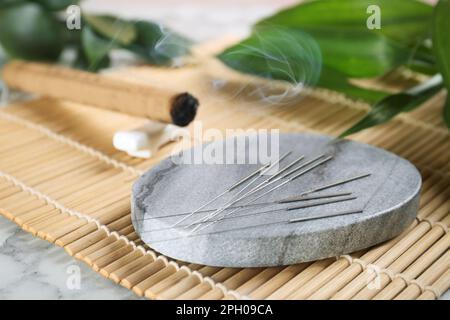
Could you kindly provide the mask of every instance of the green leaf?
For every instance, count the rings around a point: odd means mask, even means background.
[[[75,50],[75,58],[72,62],[72,67],[79,69],[86,70],[88,70],[90,65],[88,60],[84,52],[82,47],[76,47]]]
[[[342,93],[351,98],[358,100],[362,100],[371,104],[377,102],[389,94],[383,91],[376,90],[364,88],[355,85],[349,82],[345,75],[340,73],[333,69],[324,67],[320,78],[317,84],[320,87],[336,91]]]
[[[183,37],[155,23],[146,21],[131,21],[120,19],[110,16],[83,15],[85,22],[90,26],[99,34],[118,43],[124,48],[132,51],[151,63],[160,64],[168,64],[172,62],[174,58],[186,55],[189,51],[190,41]]]
[[[432,13],[432,7],[422,2],[411,0],[321,0],[319,1],[306,1],[287,9],[283,10],[271,17],[264,19],[257,24],[260,25],[278,25],[287,27],[312,29],[319,30],[332,34],[336,32],[347,31],[362,31],[367,33],[378,33],[406,44],[415,44],[420,41],[428,34],[430,21]],[[381,18],[381,29],[368,30],[367,26],[367,20],[371,14],[368,10],[370,5],[375,5],[380,8]]]
[[[173,62],[175,58],[183,56],[189,53],[189,48],[192,42],[186,38],[168,29],[164,28],[157,24],[146,21],[137,21],[135,24],[137,36],[134,42],[124,48],[131,50],[144,59],[151,63],[158,64],[168,64]]]
[[[239,71],[271,79],[284,80],[295,84],[300,83],[308,85],[312,85],[316,84],[319,78],[322,65],[321,52],[315,40],[308,35],[302,32],[280,29],[265,28],[262,32],[255,33],[250,37],[239,43],[227,49],[218,55],[218,58],[228,66]]]
[[[11,57],[16,58],[32,60],[42,60],[53,61],[58,58],[63,48],[63,27],[52,14],[48,12],[40,5],[33,3],[20,3],[20,4],[2,9],[0,11],[0,42],[5,50]]]
[[[337,70],[346,76],[356,78],[363,77],[373,77],[380,76],[400,65],[408,61],[412,53],[410,49],[398,45],[393,41],[381,35],[364,31],[340,30],[336,30],[333,32],[327,32],[315,30],[308,30],[309,34],[317,41],[322,53],[324,65]],[[295,32],[294,28],[291,32]]]
[[[100,69],[108,66],[110,62],[109,57],[109,53],[111,49],[115,46],[114,42],[108,39],[103,38],[98,35],[88,26],[83,26],[81,37],[83,52],[88,63],[88,69],[92,71],[96,71]]]
[[[361,88],[351,84],[344,73],[327,66],[322,66],[321,51],[314,38],[298,30],[275,28],[260,28],[261,32],[256,32],[250,37],[219,54],[218,58],[229,67],[239,71],[270,79],[289,81],[295,85],[300,83],[306,86],[311,86],[315,85],[344,93],[353,98],[360,99],[371,103],[380,100],[387,93]]]
[[[8,7],[17,5],[25,2],[26,1],[14,0],[0,0],[0,10]]]
[[[291,66],[297,58],[301,64],[307,54],[310,46],[314,46],[314,55],[322,59],[323,65],[329,68],[334,69],[344,76],[355,78],[380,76],[407,61],[411,51],[397,45],[386,38],[374,33],[366,34],[362,32],[346,31],[339,31],[332,34],[316,31],[310,31],[304,32],[297,29],[273,27],[260,27],[255,29],[251,36],[240,43],[225,50],[225,56],[231,52],[240,52],[239,59],[243,60],[246,53],[252,55],[251,50],[258,50],[264,60],[274,52],[264,52],[276,49],[291,60]],[[230,66],[241,71],[254,74],[263,74],[264,70],[251,70],[256,65],[264,67],[262,63],[252,60],[250,55],[245,63],[228,61],[223,54],[218,57]],[[270,64],[265,67],[270,69]],[[303,49],[307,52],[302,53]],[[280,79],[280,76],[274,78]]]
[[[405,92],[400,93],[388,96],[389,97],[384,98],[372,107],[368,114],[353,126],[341,134],[340,137],[344,137],[351,134],[358,132],[364,129],[378,125],[387,122],[401,112],[407,112],[413,110],[429,99],[439,91],[442,89],[442,79],[440,75],[437,75],[425,83],[415,87]]]
[[[258,33],[261,26],[274,28],[281,27],[299,30],[309,33],[317,42],[322,50],[323,62],[326,66],[337,70],[349,77],[371,77],[380,76],[394,68],[408,62],[416,52],[418,47],[429,34],[432,7],[419,1],[406,0],[318,0],[316,1],[306,1],[278,13],[257,23],[253,30]],[[380,29],[369,29],[367,21],[373,12],[367,9],[375,6],[379,7],[380,19]]]
[[[443,111],[443,118],[445,123],[450,130],[450,99],[448,95],[447,96],[444,106]]]
[[[55,11],[65,10],[68,6],[79,3],[79,0],[30,0],[37,3],[41,5],[50,10]]]
[[[437,73],[438,72],[437,67],[435,63],[430,63],[430,62],[417,59],[413,59],[408,62],[407,67],[413,71],[431,76],[432,75]]]
[[[438,4],[436,5],[433,16],[433,48],[437,64],[442,75],[444,84],[447,90],[447,99],[445,104],[443,113],[444,121],[450,130],[450,37],[448,33],[450,29],[450,0],[440,0]]]
[[[128,21],[111,16],[103,15],[92,15],[84,14],[83,17],[86,23],[94,30],[101,35],[114,41],[122,45],[128,45],[132,43],[136,38],[137,34],[135,26],[133,22]]]

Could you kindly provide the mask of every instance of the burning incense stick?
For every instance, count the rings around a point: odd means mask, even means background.
[[[16,61],[6,65],[3,70],[4,82],[11,88],[37,94],[84,104],[100,108],[147,118],[166,123],[172,123],[179,126],[186,126],[194,119],[199,103],[197,99],[187,92],[180,93],[167,89],[129,82],[98,74],[48,64]]]

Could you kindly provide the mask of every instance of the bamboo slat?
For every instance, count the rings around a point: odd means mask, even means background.
[[[67,102],[43,98],[12,105],[0,111],[0,213],[35,235],[62,247],[75,258],[83,261],[102,275],[142,296],[152,299],[237,299],[246,297],[256,299],[435,299],[450,287],[449,225],[450,221],[450,135],[439,120],[440,106],[445,96],[440,95],[421,109],[401,116],[388,124],[353,135],[352,139],[372,144],[396,153],[414,163],[422,173],[423,185],[418,217],[409,228],[396,238],[363,251],[324,260],[283,267],[248,269],[222,268],[188,264],[166,258],[144,246],[132,228],[129,200],[131,186],[136,177],[169,154],[173,145],[162,148],[154,158],[146,160],[132,158],[114,149],[110,143],[115,130],[129,129],[143,124],[142,119]],[[205,81],[212,73],[219,74],[221,69],[194,67],[171,70],[142,67],[130,68],[110,75],[144,83],[157,77],[163,85],[175,90],[181,86],[200,98],[201,105],[197,119],[205,129],[214,128],[222,130],[237,128],[277,128],[285,132],[319,132],[327,134],[338,134],[369,110],[367,105],[349,100],[336,93],[320,90],[308,90],[302,99],[282,106],[265,106],[246,97],[225,98],[227,92],[215,92]],[[383,79],[385,85],[403,86],[413,80],[395,74]],[[246,78],[232,73],[233,83],[244,83]]]

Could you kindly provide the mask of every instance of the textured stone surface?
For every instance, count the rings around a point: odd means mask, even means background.
[[[208,201],[234,183],[256,169],[260,165],[236,164],[226,165],[196,164],[177,164],[170,158],[163,161],[140,178],[133,187],[132,202],[133,224],[143,240],[154,249],[170,257],[190,262],[216,266],[251,267],[285,265],[324,258],[352,252],[371,246],[396,236],[410,224],[416,215],[418,208],[421,178],[416,168],[407,161],[393,154],[371,146],[351,141],[334,142],[327,136],[299,134],[282,134],[280,138],[280,155],[292,149],[293,153],[282,163],[281,168],[303,154],[307,159],[324,152],[334,155],[334,159],[308,173],[258,201],[265,202],[295,195],[315,187],[365,173],[371,173],[370,177],[326,190],[321,194],[349,191],[358,196],[356,200],[291,211],[280,211],[224,220],[205,229],[194,236],[186,236],[186,228],[170,228],[180,217],[167,217],[174,214],[192,211]],[[292,224],[284,223],[288,220],[322,212],[330,213],[364,208],[363,213],[313,220]],[[289,206],[294,204],[281,205],[277,204],[236,211],[235,216]],[[231,197],[225,197],[209,206],[214,209]],[[253,225],[274,223],[259,228]]]

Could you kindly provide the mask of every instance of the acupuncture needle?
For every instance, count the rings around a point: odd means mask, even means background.
[[[290,168],[295,165],[302,161],[305,157],[302,155],[287,166],[275,174],[263,181],[255,187],[254,186],[253,190],[256,189],[275,178],[277,176],[283,173]],[[256,177],[256,179],[252,181],[252,182],[248,184],[237,193],[236,193],[230,201],[226,204],[223,207],[227,205],[229,203],[234,201],[232,200],[237,198],[236,197],[243,193],[243,191],[247,189],[251,185],[255,182],[257,181],[258,177]],[[264,172],[268,172],[271,168],[269,168]],[[266,173],[261,173],[260,176],[262,176]],[[217,212],[220,208],[216,209],[211,211],[213,211],[217,210]],[[283,175],[287,177],[288,174]],[[227,209],[231,207],[228,207],[224,209]]]
[[[256,198],[246,203],[246,205],[253,203],[264,196],[277,189],[289,183],[322,164],[332,159],[333,158],[332,156],[328,156],[311,167],[303,170],[287,180],[280,184],[273,187],[262,194]],[[224,217],[230,215],[239,210],[239,208],[235,209],[230,212],[225,213],[222,217],[213,221],[208,224],[201,227],[197,226],[197,230],[201,230],[219,221]],[[271,181],[275,183],[275,180]]]
[[[278,200],[267,202],[254,203],[247,205],[242,205],[232,206],[227,209],[230,209],[242,208],[266,205],[284,204],[291,202],[300,202],[328,198],[332,198],[344,196],[348,196],[352,194],[351,192],[341,192],[343,193],[329,194],[318,195],[308,196],[297,196],[293,197],[285,198]],[[184,213],[180,213],[169,215],[150,217],[139,219],[134,219],[135,221],[139,221],[161,219],[165,219],[179,216],[183,216],[192,213],[190,212],[186,212]],[[207,209],[198,211],[197,213],[211,212],[212,211],[217,210],[217,208],[213,209]]]
[[[266,183],[271,179],[274,177],[278,176],[294,165],[302,160],[303,160],[304,156],[301,156],[295,160],[290,164],[272,176],[266,179],[259,184],[255,187],[240,197],[236,199],[236,196],[221,207],[215,210],[211,213],[202,218],[191,223],[192,226],[195,222],[201,221],[205,221],[216,215],[215,213],[219,213],[228,208],[237,202],[244,198],[262,185]],[[190,227],[190,225],[189,224],[186,228]],[[236,195],[238,195],[242,192],[240,192]]]
[[[195,221],[189,225],[185,227],[188,228],[195,223],[201,221],[206,221],[216,216],[239,201],[260,190],[261,189],[267,187],[278,180],[271,180],[281,175],[285,177],[293,172],[283,173],[288,169],[299,162],[303,160],[304,156],[302,155],[286,167],[281,170],[273,176],[266,179],[259,184],[255,187],[240,197],[234,200],[231,200],[222,207],[206,216]],[[302,165],[294,170],[298,170],[319,159],[325,155],[320,155],[320,156]],[[193,233],[196,230],[192,230]]]
[[[324,159],[320,161],[313,166],[302,171],[294,176],[290,178],[284,182],[268,190],[256,198],[251,201],[250,203],[254,202],[257,200],[258,200],[269,193],[277,189],[294,180],[298,178],[304,174],[310,171],[320,165],[332,159],[333,157],[331,156],[329,156]],[[272,181],[275,182],[275,181],[276,180]]]
[[[291,219],[290,218],[289,223],[295,223],[312,220],[325,218],[338,216],[342,215],[358,213],[362,213],[363,211],[363,209],[359,209],[361,210],[355,210],[340,212],[324,214],[325,213],[320,213],[313,215],[303,217],[299,218]]]
[[[331,198],[339,197],[344,196],[348,196],[352,194],[352,192],[343,192],[339,193],[331,194],[315,195],[309,196],[303,195],[295,196],[287,198],[284,198],[280,200],[275,201],[275,203],[282,204],[286,203],[295,202],[305,201],[318,199]],[[255,205],[260,204],[258,203],[256,204],[252,204]]]
[[[367,173],[369,174],[364,174],[356,176],[346,179],[329,184],[314,188],[310,190],[301,193],[300,195],[292,197],[287,198],[284,200],[295,199],[298,197],[301,197],[308,194],[313,193],[327,189],[344,184],[371,176],[371,173]]]
[[[324,159],[318,162],[312,166],[296,174],[284,182],[280,184],[275,186],[256,198],[246,203],[247,205],[252,203],[259,199],[263,196],[289,183],[303,175],[333,158],[333,156],[329,156]],[[239,208],[236,209],[226,213],[220,218],[210,222],[209,224],[204,225],[200,227],[198,226],[191,231],[193,232],[198,231],[203,229],[219,221],[224,217],[230,215],[239,210]],[[275,182],[275,180],[272,181],[265,186],[266,187],[269,185],[273,182]],[[213,215],[212,217],[213,217],[217,215]]]
[[[354,196],[352,197],[345,197],[330,199],[332,200],[314,202],[300,206],[294,206],[282,208],[254,212],[243,214],[235,216],[223,217],[220,221],[226,220],[243,218],[251,216],[259,215],[276,212],[289,211],[309,208],[312,207],[336,203],[353,200],[358,198]],[[146,232],[158,232],[166,230],[173,229],[170,227],[146,230]],[[209,223],[207,221],[201,221],[195,224]]]
[[[241,200],[257,192],[262,189],[267,187],[276,182],[280,179],[276,179],[271,181],[268,180],[275,178],[271,177],[244,195],[230,204],[232,205]],[[280,178],[284,178],[288,176],[294,172],[299,170],[320,159],[325,155],[321,155],[304,164],[280,176]],[[224,211],[227,207],[217,211],[210,214],[206,217],[200,220],[195,221],[205,221],[209,220]],[[239,210],[238,208],[226,214],[227,215],[231,214]],[[199,226],[197,226],[191,231],[194,232],[198,230]],[[247,205],[252,203],[256,201],[252,201],[245,203]],[[211,222],[213,223],[218,220],[216,220]],[[314,165],[311,169],[315,167]],[[207,227],[207,225],[203,227]],[[291,180],[286,180],[289,181]]]
[[[368,174],[364,174],[356,176],[328,184],[313,188],[313,189],[303,192],[297,196],[293,196],[278,200],[279,203],[293,202],[300,201],[296,199],[303,199],[305,195],[325,190],[330,188],[348,183],[357,180],[365,178],[371,176],[369,172]],[[184,213],[181,213],[169,215],[160,216],[138,219],[138,221],[143,220],[150,220],[155,219],[168,218],[178,216],[182,216],[190,214],[192,212],[188,212]],[[248,205],[232,206],[227,209],[244,208],[248,206],[265,205],[277,203],[277,201],[274,202],[268,202],[252,204]],[[214,209],[202,210],[196,213],[201,213],[215,211],[219,208],[212,208]]]
[[[306,208],[323,205],[334,203],[336,203],[346,201],[357,199],[357,197],[353,196],[349,197],[346,197],[335,199],[320,201],[315,203],[289,207],[286,210],[290,211],[293,210],[301,209]]]
[[[298,167],[291,170],[287,172],[286,171],[294,166],[304,159],[304,156],[301,156],[294,161],[290,164],[278,172],[277,174],[270,177],[252,189],[252,193],[256,192],[267,186],[287,177],[293,173],[305,167],[323,157],[325,156],[323,154],[303,164]],[[246,195],[250,195],[249,193]]]
[[[290,151],[286,153],[280,158],[273,163],[271,164],[267,164],[261,167],[247,176],[243,178],[221,193],[198,208],[189,214],[178,221],[172,226],[175,227],[199,211],[220,198],[226,194],[232,191],[253,177],[260,173],[266,172],[272,168],[274,166],[292,153],[291,151]]]
[[[255,182],[257,181],[260,176],[264,176],[265,175],[271,171],[275,165],[279,164],[285,158],[293,152],[288,152],[277,161],[268,167],[266,169],[262,170],[260,174],[255,176],[255,179],[246,185],[240,190],[235,194],[233,196],[234,198],[238,196]]]
[[[313,220],[322,219],[330,217],[334,217],[344,215],[363,213],[363,209],[355,209],[357,210],[352,210],[323,214],[319,214],[311,215],[307,217],[292,219],[286,221],[274,222],[267,223],[255,225],[241,227],[223,230],[212,232],[201,233],[191,234],[191,233],[184,236],[170,238],[157,240],[153,241],[148,241],[150,246],[155,243],[162,242],[178,240],[184,239],[188,237],[195,237],[229,232],[253,228],[268,226],[283,224],[293,224],[306,221]]]

